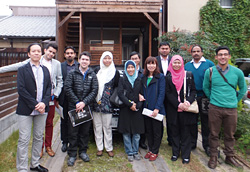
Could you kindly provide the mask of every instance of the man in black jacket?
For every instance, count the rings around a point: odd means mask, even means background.
[[[161,42],[159,45],[158,51],[159,51],[160,56],[158,56],[156,57],[160,71],[160,72],[164,74],[165,77],[167,74],[168,67],[170,63],[172,56],[169,55],[170,51],[171,51],[170,44],[167,42]],[[166,114],[167,133],[168,137],[167,136],[168,143],[171,147],[172,143],[171,128],[169,126],[167,118],[168,114]],[[165,96],[164,104],[166,104],[166,98]]]
[[[68,119],[69,121],[68,112],[68,99],[65,93],[64,86],[59,97],[59,103],[63,108],[63,118],[61,118],[61,138],[62,144],[63,144],[61,148],[62,152],[66,152],[68,147]],[[67,46],[64,50],[64,55],[65,59],[67,60],[61,63],[62,78],[64,83],[68,74],[70,71],[75,69],[79,62],[75,61],[76,53],[76,49],[72,46]]]
[[[96,75],[94,71],[89,67],[90,61],[90,54],[87,52],[82,52],[79,56],[79,65],[72,71],[68,75],[65,81],[65,92],[68,97],[69,102],[68,110],[76,110],[77,112],[82,111],[85,106],[89,106],[95,99],[97,95],[98,89],[98,83]],[[67,151],[69,156],[68,162],[68,166],[73,166],[75,162],[77,154],[78,149],[79,157],[85,162],[89,162],[89,157],[86,152],[87,152],[89,136],[89,129],[92,121],[89,121],[74,127],[69,120],[68,127],[68,134],[69,146]]]

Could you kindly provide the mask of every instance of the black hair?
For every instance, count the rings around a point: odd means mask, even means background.
[[[203,52],[203,49],[200,45],[196,44],[192,46],[191,53],[193,50],[193,48],[197,46],[198,47],[202,50],[200,51]]]
[[[167,42],[161,42],[158,47],[159,48],[162,46],[169,46],[169,48],[171,48],[169,43]]]
[[[42,48],[40,44],[38,43],[32,43],[28,46],[27,51],[29,54],[30,52],[30,50],[33,45],[37,45],[40,46],[41,50],[42,53]]]
[[[91,54],[87,51],[82,51],[84,52],[80,53],[79,58],[80,59],[82,55],[88,56],[91,61]]]
[[[58,48],[57,44],[53,43],[48,43],[50,44],[47,44],[45,48],[46,50],[50,47],[54,48],[54,50],[55,48],[57,52]]]
[[[138,55],[139,59],[141,59],[141,56],[139,52],[134,51],[130,53],[130,58],[135,55]]]
[[[216,51],[216,55],[218,55],[218,52],[221,50],[227,50],[229,55],[230,55],[230,49],[226,46],[220,46],[214,51]]]
[[[68,49],[72,49],[74,52],[75,53],[76,53],[76,49],[72,46],[66,46],[64,50],[64,52],[65,54]]]

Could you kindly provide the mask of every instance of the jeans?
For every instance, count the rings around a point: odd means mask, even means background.
[[[125,151],[128,156],[132,156],[133,155],[138,154],[139,145],[140,135],[141,134],[133,134],[125,133],[127,134],[123,134],[123,138],[125,149]]]

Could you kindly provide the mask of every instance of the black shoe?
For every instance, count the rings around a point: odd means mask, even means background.
[[[85,162],[89,162],[90,160],[88,155],[86,154],[88,153],[84,153],[84,152],[80,154],[79,157]]]
[[[182,162],[184,164],[188,164],[190,161],[190,159],[183,159]]]
[[[210,156],[210,148],[208,147],[206,149],[205,147],[205,152],[209,158]]]
[[[177,161],[178,157],[179,156],[172,156],[171,159],[171,161]]]
[[[66,152],[68,147],[68,143],[63,143],[63,144],[61,148],[62,152]]]
[[[147,145],[145,143],[141,143],[140,142],[139,147],[141,147],[141,148],[146,150],[147,149]]]
[[[73,166],[76,160],[76,157],[69,157],[67,162],[68,166]]]
[[[48,169],[40,165],[36,166],[38,167],[32,168],[30,166],[30,170],[33,171],[44,172],[48,172]]]

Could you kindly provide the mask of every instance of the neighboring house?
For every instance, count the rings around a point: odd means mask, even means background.
[[[199,30],[200,10],[203,6],[205,6],[208,1],[209,0],[197,0],[187,1],[179,0],[175,0],[169,1],[171,0],[166,0],[168,5],[167,10],[167,31],[173,31],[177,29],[191,31],[191,32],[195,32]],[[232,4],[233,0],[220,0],[219,2],[221,7],[224,8],[232,8]]]
[[[27,54],[26,49],[30,43],[37,42],[42,44],[51,41],[55,41],[56,29],[56,7],[36,7],[14,6],[10,6],[13,12],[11,16],[4,17],[0,19],[0,66],[2,66],[21,61],[27,58]]]

